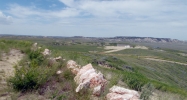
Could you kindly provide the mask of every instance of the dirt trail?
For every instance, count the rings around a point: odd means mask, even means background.
[[[13,66],[17,64],[17,62],[21,60],[24,55],[25,54],[22,54],[20,50],[13,49],[7,54],[3,54],[0,62],[0,72],[4,72],[6,77],[12,76],[14,74],[14,70]]]
[[[150,60],[162,62],[166,62],[178,64],[187,66],[187,64],[185,63],[178,62],[166,60],[164,60],[156,58],[146,58],[144,59]]]
[[[113,46],[106,46],[105,49],[110,51],[106,51],[103,53],[108,53],[120,51],[126,49],[127,49],[127,47],[123,47]]]
[[[17,64],[18,62],[19,61],[23,58],[24,54],[22,54],[20,50],[13,49],[11,50],[10,51],[10,52],[6,54],[4,53],[3,52],[2,57],[0,61],[0,96],[6,92],[4,89],[5,89],[7,85],[6,80],[7,78],[14,75],[14,70],[13,66]],[[4,100],[3,98],[5,97],[0,97],[0,100]]]
[[[127,49],[149,49],[147,47],[143,46],[137,46],[133,48],[134,47],[126,46],[105,46],[105,50],[109,50],[104,52],[105,53],[110,53],[119,51]]]

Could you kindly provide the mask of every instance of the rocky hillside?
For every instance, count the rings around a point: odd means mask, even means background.
[[[116,39],[125,41],[134,42],[145,42],[158,43],[172,43],[175,42],[173,43],[184,42],[176,39],[164,38],[160,38],[146,37],[122,37],[118,36],[114,38]]]
[[[98,46],[87,46],[87,44],[72,45],[66,46],[55,46],[34,43],[26,41],[5,40],[1,40],[0,43],[1,57],[2,61],[11,60],[10,58],[4,56],[11,54],[16,57],[15,52],[11,53],[11,50],[21,50],[18,52],[24,55],[23,59],[16,65],[14,65],[15,71],[12,78],[11,76],[7,82],[3,82],[2,86],[8,84],[9,89],[1,89],[0,93],[0,97],[3,98],[13,100],[85,100],[129,100],[136,100],[138,99],[147,100],[151,98],[151,100],[186,100],[187,93],[186,90],[186,80],[187,70],[186,65],[182,65],[175,62],[186,63],[186,53],[178,51],[157,50],[151,49],[126,49],[121,51],[106,53],[103,52],[107,50],[101,48],[102,51],[94,52],[89,52],[91,47],[92,50],[98,50]],[[68,48],[73,46],[73,49]],[[176,61],[173,63],[170,61]],[[3,77],[1,81],[4,81]],[[78,38],[83,38],[81,37],[75,37]],[[3,76],[4,71],[2,71]],[[49,43],[49,40],[46,42]],[[67,42],[70,40],[66,40]]]
[[[108,37],[89,37],[77,36],[71,37],[55,36],[35,36],[19,35],[12,35],[0,34],[0,37],[7,38],[15,38],[19,39],[20,37],[20,39],[29,38],[36,38],[34,39],[39,38],[37,39],[41,38],[40,39],[44,38],[53,39],[72,39],[72,40],[76,39],[80,39],[84,41],[84,40],[91,41],[98,41],[96,42],[100,41],[98,42],[104,41],[102,42],[107,41],[117,42],[121,41],[134,42],[141,42],[156,43],[186,43],[186,41],[182,41],[177,39],[163,38],[146,37],[134,37],[124,36]]]

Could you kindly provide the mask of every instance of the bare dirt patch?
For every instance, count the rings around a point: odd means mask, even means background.
[[[177,53],[182,56],[187,56],[187,54],[185,53]]]
[[[126,47],[114,46],[107,46],[106,45],[105,50],[109,50],[110,51],[105,51],[105,53],[108,53],[120,51],[128,48]]]
[[[4,53],[2,56],[2,58],[0,62],[0,72],[4,72],[5,76],[8,77],[14,75],[14,70],[13,66],[17,64],[17,62],[21,60],[24,55],[25,54],[22,54],[20,50],[13,49],[7,54]]]
[[[0,100],[1,100],[5,97],[4,96],[3,94],[7,94],[3,92],[6,92],[5,89],[7,86],[6,78],[7,79],[9,77],[14,75],[14,67],[12,67],[18,63],[18,61],[19,61],[23,58],[24,54],[20,52],[22,51],[14,49],[13,49],[8,53],[3,53],[1,57],[0,64]]]
[[[110,53],[119,51],[127,49],[149,49],[147,47],[143,46],[136,46],[133,48],[134,47],[124,46],[105,46],[105,50],[108,50],[103,53]]]

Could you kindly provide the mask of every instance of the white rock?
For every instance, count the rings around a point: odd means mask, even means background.
[[[80,67],[75,61],[71,60],[70,59],[67,63],[67,68],[71,70],[73,74],[75,74],[76,75],[74,79],[75,81],[78,85],[75,91],[78,92],[84,88],[90,89],[93,90],[93,95],[98,96],[104,91],[104,87],[105,87],[107,81],[104,78],[103,74],[99,72],[98,74],[94,68],[93,68],[91,64],[89,64],[85,66],[84,65],[81,69]]]
[[[76,75],[79,71],[80,70],[79,66],[75,61],[71,60],[70,59],[67,63],[67,68],[70,69],[72,73]]]
[[[102,90],[102,86],[100,85],[96,87],[95,87],[93,91],[94,96],[95,95],[99,95],[98,96],[100,95],[102,91],[100,90]]]
[[[60,56],[58,57],[56,57],[55,60],[58,61],[62,59],[62,57]]]
[[[37,47],[37,43],[35,43],[34,42],[33,47]]]
[[[107,99],[108,100],[139,100],[140,95],[139,95],[137,91],[126,89],[122,87],[117,86],[113,86],[113,87],[109,89],[110,93],[108,93],[106,97]]]
[[[45,49],[43,53],[41,54],[45,55],[43,56],[50,55],[50,50],[49,49]]]
[[[82,67],[74,79],[77,84],[79,84],[77,88],[76,87],[76,92],[78,92],[82,89],[85,88],[89,88],[93,90],[93,95],[98,96],[100,96],[101,92],[104,91],[104,87],[105,87],[107,81],[104,78],[103,74],[99,72],[98,74],[94,68],[93,68],[91,64],[89,64],[87,65]]]
[[[62,73],[62,70],[61,72],[60,70],[55,73],[58,74],[58,75]]]

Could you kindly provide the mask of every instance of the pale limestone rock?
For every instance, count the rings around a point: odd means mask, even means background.
[[[37,43],[34,43],[33,46],[34,47],[36,48],[37,47]]]
[[[62,59],[62,57],[60,56],[55,58],[53,58],[57,61],[58,61]]]
[[[72,73],[76,75],[79,71],[80,70],[80,66],[74,61],[73,60],[69,60],[67,63],[67,68],[71,70]]]
[[[74,79],[77,84],[79,84],[77,88],[76,87],[76,92],[78,92],[82,89],[85,88],[89,88],[93,90],[93,95],[98,96],[104,91],[104,87],[105,87],[107,81],[104,78],[103,74],[99,72],[98,74],[94,68],[93,68],[91,64],[89,64],[87,65],[82,67]]]
[[[58,75],[62,73],[63,72],[60,70],[55,73]]]
[[[109,92],[110,91],[110,93],[108,93],[106,97],[107,99],[108,100],[139,100],[140,95],[139,95],[137,91],[127,89],[117,86],[112,86],[114,87],[110,88]]]
[[[49,49],[45,49],[44,52],[41,53],[45,56],[50,55],[50,50]]]
[[[31,48],[31,49],[35,51],[36,49],[37,51],[37,43],[34,43]]]
[[[97,96],[99,96],[101,93],[102,86],[100,85],[96,87],[93,89],[93,94]]]

